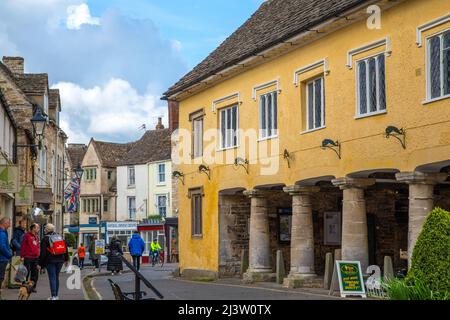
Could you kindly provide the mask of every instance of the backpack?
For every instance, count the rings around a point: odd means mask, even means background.
[[[67,249],[66,244],[64,240],[60,235],[56,234],[51,234],[53,235],[49,235],[49,248],[47,249],[50,253],[52,255],[61,255],[66,253]]]

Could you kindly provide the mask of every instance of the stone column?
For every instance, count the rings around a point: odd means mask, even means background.
[[[275,281],[275,273],[273,273],[272,264],[270,242],[269,223],[267,209],[267,200],[263,192],[259,190],[249,190],[244,192],[245,195],[251,198],[251,204],[249,240],[249,267],[247,271],[243,276],[244,282],[267,281]]]
[[[303,280],[316,277],[314,262],[314,237],[311,198],[311,194],[319,191],[320,187],[303,187],[295,185],[289,187],[285,187],[284,191],[288,193],[292,196],[292,212],[291,247],[291,261],[290,272],[287,278],[284,279],[284,286],[291,288],[301,287]]]
[[[364,195],[364,189],[369,186],[375,184],[375,179],[358,179],[345,177],[347,178],[336,179],[331,182],[343,191],[342,227],[342,239],[341,248],[342,260],[360,261],[363,274],[365,273],[369,263],[368,240],[368,235],[366,209],[366,203]]]
[[[408,234],[408,267],[411,267],[411,258],[415,244],[428,214],[433,210],[434,204],[434,185],[445,181],[448,175],[447,173],[432,173],[410,172],[406,172],[402,173],[397,173],[396,176],[397,180],[409,184],[409,211]]]

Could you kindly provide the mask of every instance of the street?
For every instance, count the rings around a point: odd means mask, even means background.
[[[214,282],[197,282],[178,279],[174,278],[171,274],[176,265],[168,265],[161,268],[157,267],[145,266],[141,267],[141,272],[151,283],[156,288],[163,294],[165,300],[308,300],[341,299],[334,297],[329,297],[324,290],[316,289],[285,289],[278,285],[272,283],[268,283],[255,285],[242,285],[239,279],[225,279]],[[95,277],[92,281],[92,285],[95,291],[100,295],[103,300],[113,300],[114,296],[109,283],[107,279],[111,279],[119,285],[123,292],[134,292],[134,274],[130,273],[120,275]],[[147,288],[141,283],[141,290],[147,292],[147,298],[157,297]]]

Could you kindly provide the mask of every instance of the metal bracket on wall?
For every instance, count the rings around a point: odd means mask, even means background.
[[[401,144],[404,150],[405,148],[406,150],[406,133],[405,129],[402,128],[400,129],[394,126],[389,126],[386,128],[385,135],[388,140],[391,137],[393,137],[397,139]]]
[[[336,153],[338,156],[340,160],[341,158],[341,145],[339,141],[334,141],[330,139],[327,139],[323,140],[321,148],[325,150],[326,148],[330,149]]]

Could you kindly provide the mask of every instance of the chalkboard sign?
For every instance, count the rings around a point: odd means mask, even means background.
[[[365,286],[364,283],[361,270],[361,266],[359,261],[336,261],[336,265],[339,282],[341,297],[352,296],[360,296],[366,298]]]

